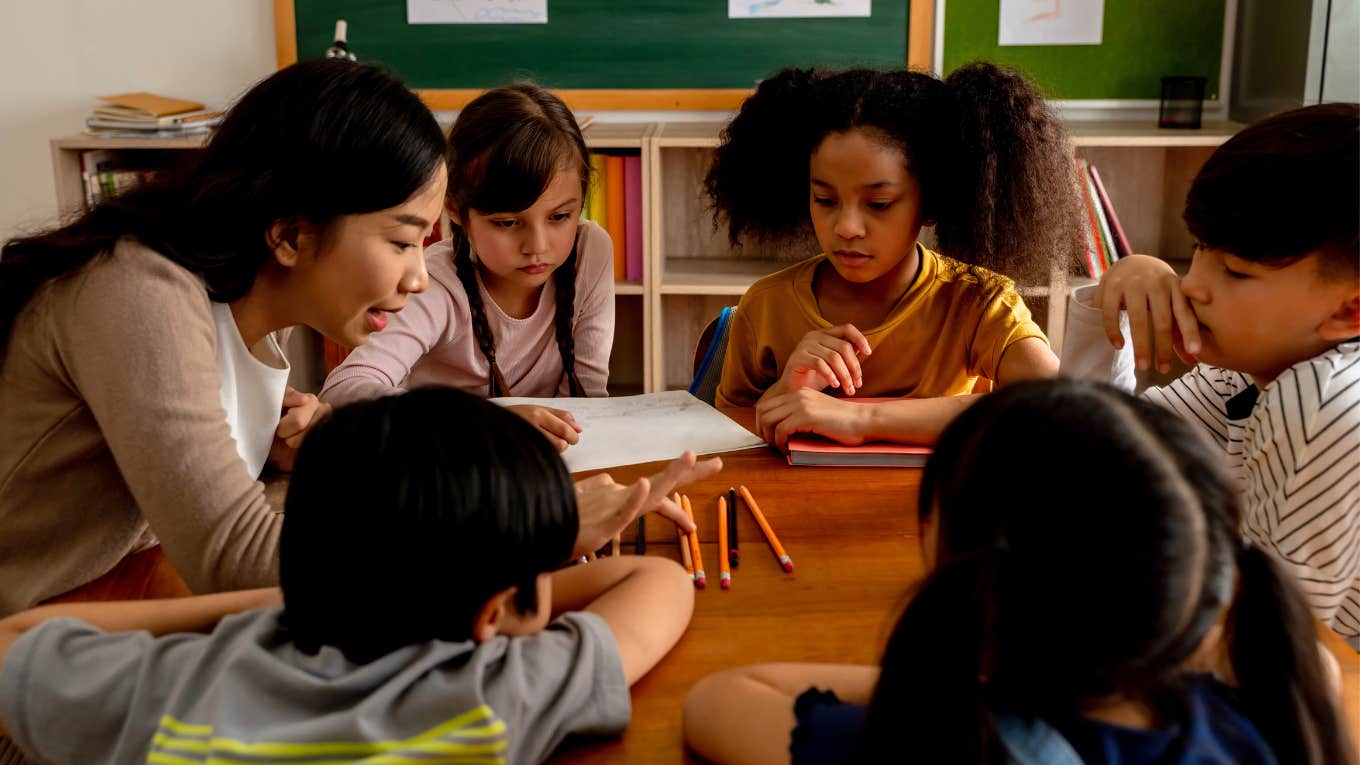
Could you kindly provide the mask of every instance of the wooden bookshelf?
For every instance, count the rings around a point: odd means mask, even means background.
[[[611,392],[618,394],[665,390],[689,385],[695,343],[702,329],[724,305],[734,305],[755,280],[817,252],[815,240],[780,248],[751,245],[734,248],[714,223],[713,211],[701,188],[724,124],[715,122],[615,123],[595,120],[583,131],[590,149],[636,150],[642,156],[644,251],[642,280],[616,283],[616,337],[611,362]],[[1165,130],[1148,123],[1123,121],[1069,122],[1073,151],[1096,165],[1134,249],[1179,263],[1189,256],[1191,240],[1180,217],[1191,179],[1212,151],[1243,126],[1227,122],[1208,122],[1201,130]],[[80,136],[51,141],[58,207],[65,215],[84,208],[80,153],[91,148],[131,152],[197,149],[205,140],[203,136],[168,139],[115,139]],[[1058,351],[1064,326],[1069,274],[1053,273],[1049,285],[1021,285],[1021,291]]]

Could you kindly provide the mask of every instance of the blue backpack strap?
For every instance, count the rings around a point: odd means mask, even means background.
[[[715,323],[713,336],[688,391],[692,395],[699,396],[700,390],[704,388],[714,364],[721,361],[720,355],[725,352],[727,336],[732,318],[736,308],[732,306],[725,306],[720,312]]]

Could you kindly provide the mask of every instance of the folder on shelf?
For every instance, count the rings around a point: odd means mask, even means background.
[[[642,219],[642,179],[641,157],[637,155],[624,156],[625,216],[625,278],[629,281],[640,281],[642,277],[642,258],[643,242]]]
[[[607,229],[607,214],[605,194],[606,175],[605,162],[605,156],[601,154],[591,154],[591,176],[588,189],[586,212],[586,218]]]
[[[605,160],[605,193],[607,209],[605,227],[612,241],[614,256],[614,281],[624,281],[626,276],[625,264],[626,236],[626,215],[624,169],[624,157],[615,155],[606,155]]]
[[[127,120],[152,121],[165,117],[205,110],[204,104],[196,102],[166,97],[144,92],[137,92],[97,97],[107,105],[97,106],[94,111],[98,114]]]

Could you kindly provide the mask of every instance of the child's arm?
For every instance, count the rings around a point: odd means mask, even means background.
[[[316,395],[301,393],[290,386],[286,388],[282,403],[285,410],[276,429],[274,441],[268,456],[268,462],[277,469],[287,472],[291,471],[299,448],[307,432],[316,424],[327,417],[333,409],[330,405],[320,402]]]
[[[1164,373],[1169,371],[1173,351],[1187,363],[1195,364],[1194,354],[1200,350],[1198,321],[1190,304],[1180,291],[1180,280],[1170,265],[1159,259],[1144,255],[1132,255],[1116,262],[1103,276],[1093,296],[1093,305],[1102,310],[1106,335],[1113,347],[1122,348],[1124,341],[1120,329],[1119,310],[1126,310],[1138,370],[1148,369],[1154,358],[1157,369]]]
[[[809,388],[801,389],[763,399],[756,407],[756,425],[758,434],[769,443],[786,450],[789,437],[802,432],[813,432],[844,444],[855,445],[869,441],[889,441],[903,443],[933,443],[949,422],[971,404],[976,395],[901,400],[871,404],[860,404],[839,399]]]
[[[541,432],[558,452],[562,452],[569,446],[578,442],[581,429],[569,411],[535,405],[524,404],[504,407],[509,411],[523,418]]]
[[[811,687],[833,691],[844,703],[868,704],[879,675],[878,667],[828,664],[763,664],[731,669],[706,677],[694,686],[685,701],[683,723],[686,744],[707,760],[722,765],[789,762],[790,735],[795,726],[794,700]]]
[[[456,306],[449,290],[436,279],[430,279],[427,292],[408,295],[406,306],[399,312],[387,314],[387,324],[382,331],[373,333],[366,342],[351,351],[345,359],[329,373],[318,397],[330,406],[342,406],[346,404],[405,392],[401,386],[417,363],[435,348],[452,342],[459,322],[454,316]],[[466,327],[471,327],[465,318],[462,323]]]
[[[557,571],[552,577],[554,617],[566,611],[586,611],[597,614],[607,623],[616,640],[627,682],[632,685],[650,670],[677,642],[689,623],[693,608],[694,586],[690,578],[678,564],[665,558],[641,556],[622,556],[603,559]]]

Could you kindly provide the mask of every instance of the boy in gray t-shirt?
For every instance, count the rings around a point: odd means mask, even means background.
[[[43,606],[0,620],[0,722],[26,754],[53,763],[250,761],[305,762],[345,760],[532,763],[542,761],[570,734],[618,735],[629,723],[629,688],[679,640],[693,608],[693,587],[681,568],[666,559],[629,556],[554,571],[572,552],[579,531],[573,484],[558,456],[530,424],[496,406],[452,389],[431,388],[346,407],[312,431],[298,456],[280,543],[281,588],[161,601]]]

